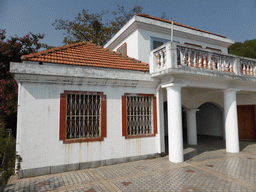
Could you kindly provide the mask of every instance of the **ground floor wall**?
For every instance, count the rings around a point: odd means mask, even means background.
[[[137,93],[152,94],[156,95],[156,88],[150,88],[102,86],[79,85],[57,84],[35,83],[28,83],[22,82],[20,86],[19,95],[18,122],[17,145],[17,149],[23,160],[20,167],[23,171],[23,177],[32,176],[39,174],[46,174],[68,170],[72,169],[85,168],[92,166],[111,164],[115,162],[122,162],[129,161],[154,155],[158,153],[157,144],[157,136],[150,137],[126,139],[122,134],[122,102],[121,98],[124,93]],[[107,136],[103,141],[99,141],[75,143],[63,143],[59,138],[60,106],[60,96],[65,90],[99,92],[103,92],[107,99]]]
[[[23,159],[21,165],[22,169],[21,176],[25,177],[43,174],[47,174],[98,166],[141,159],[158,155],[162,152],[166,152],[164,139],[168,134],[166,100],[167,102],[166,90],[161,88],[157,89],[154,87],[145,87],[103,86],[62,84],[34,83],[22,82],[19,87],[18,129],[17,136],[17,150]],[[106,95],[107,113],[107,137],[102,141],[85,142],[75,143],[64,143],[59,138],[60,116],[60,94],[66,91],[76,91],[101,92]],[[182,88],[181,95],[183,112],[183,128],[186,127],[182,134],[187,134],[188,123],[185,115],[188,110],[195,109],[200,111],[196,111],[197,130],[197,134],[217,136],[225,136],[223,112],[224,100],[224,93],[220,90],[193,88]],[[158,90],[161,96],[158,99],[160,112],[158,115],[158,133],[155,137],[150,137],[126,139],[122,134],[122,96],[126,93],[138,93],[158,95]],[[237,105],[256,105],[256,96],[253,92],[245,94],[237,92]],[[188,138],[183,135],[183,140]]]

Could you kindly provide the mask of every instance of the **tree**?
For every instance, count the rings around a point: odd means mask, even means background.
[[[21,62],[21,56],[32,53],[38,51],[41,47],[47,48],[48,46],[44,44],[39,43],[39,40],[44,38],[44,35],[40,34],[34,34],[30,32],[29,34],[23,37],[18,37],[16,34],[15,37],[11,37],[8,39],[6,39],[6,31],[1,29],[0,30],[0,122],[6,123],[6,127],[14,129],[14,135],[16,130],[16,126],[17,96],[17,85],[15,81],[9,71],[10,62]]]
[[[228,48],[228,52],[231,54],[232,54],[244,57],[255,58],[256,60],[256,39],[252,39],[254,40],[248,40],[243,43],[239,42],[237,42],[232,45]]]
[[[20,163],[22,160],[20,156],[16,154],[16,150],[15,149],[16,145],[15,140],[10,133],[7,132],[4,127],[4,123],[0,122],[0,171],[2,172],[2,176],[4,184],[7,184],[9,177],[15,173],[15,161],[17,161],[17,171],[20,170]],[[1,186],[1,182],[0,184]]]
[[[124,6],[119,6],[121,5],[116,4],[118,8],[116,12],[112,12],[113,17],[114,15],[114,20],[112,21],[102,18],[110,12],[94,13],[90,14],[88,10],[82,10],[82,13],[78,13],[78,15],[74,21],[63,20],[61,19],[57,20],[51,25],[55,26],[56,30],[65,30],[64,36],[65,35],[63,42],[65,44],[70,44],[82,41],[89,41],[96,44],[100,45],[104,45],[119,29],[137,13],[142,13],[142,6],[136,6],[127,12],[125,10]]]

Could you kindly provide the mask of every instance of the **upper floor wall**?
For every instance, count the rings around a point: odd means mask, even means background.
[[[107,43],[104,47],[108,48],[112,50],[120,52],[120,48],[124,48],[124,44],[126,49],[125,53],[129,56],[135,58],[144,62],[149,63],[149,55],[152,50],[170,41],[171,41],[171,31],[173,28],[173,41],[182,44],[189,44],[198,47],[210,49],[217,50],[223,53],[227,53],[227,49],[234,41],[226,38],[226,37],[208,32],[190,27],[183,25],[174,22],[173,26],[170,21],[164,20],[157,18],[148,18],[140,15],[136,15]]]

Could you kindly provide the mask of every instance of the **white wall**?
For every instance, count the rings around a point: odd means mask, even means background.
[[[115,47],[113,50],[113,51],[117,51],[118,48],[125,43],[127,43],[127,54],[128,56],[133,58],[138,59],[138,48],[139,50],[138,45],[138,31],[137,29],[127,37],[116,46]],[[148,54],[149,56],[149,53]]]
[[[157,145],[156,137],[129,139],[125,139],[122,135],[121,96],[125,93],[145,93],[156,94],[155,89],[149,88],[131,88],[99,86],[57,84],[35,83],[21,83],[20,97],[18,132],[19,153],[23,159],[21,164],[21,168],[24,169],[58,165],[78,163],[81,162],[94,161],[125,157],[152,154],[157,153]],[[60,94],[65,90],[94,91],[100,91],[107,95],[107,136],[103,141],[63,144],[63,141],[59,141],[59,123],[60,101]]]
[[[244,93],[238,93],[237,96],[237,105],[256,105],[256,93],[246,93],[248,94]]]
[[[151,47],[151,37],[153,37],[163,39],[171,40],[171,36],[169,35],[164,34],[146,30],[142,29],[138,29],[138,47],[139,45],[138,54],[138,59],[144,62],[149,63],[149,55]],[[203,48],[210,47],[218,49],[221,49],[223,53],[227,53],[227,48],[220,46],[215,45],[207,43],[201,42],[187,38],[183,38],[175,36],[174,36],[173,40],[176,41],[180,42],[182,44],[186,43],[184,42],[195,44],[202,45]]]

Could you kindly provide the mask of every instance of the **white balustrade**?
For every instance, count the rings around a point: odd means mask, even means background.
[[[241,75],[247,75],[256,76],[256,61],[251,61],[251,59],[249,60],[248,58],[248,60],[244,58],[240,60],[240,65]]]
[[[152,58],[150,66],[152,72],[156,71],[160,71],[169,68],[174,68],[185,67],[196,68],[199,70],[222,72],[234,73],[237,75],[245,75],[256,76],[256,60],[248,58],[235,56],[236,55],[227,54],[215,51],[190,46],[176,43],[170,42],[152,51]]]
[[[177,46],[178,55],[177,53],[178,58],[177,59],[179,63],[177,64],[179,65],[197,68],[204,69],[220,71],[234,73],[234,65],[235,57],[209,52],[211,51],[193,49],[191,48],[181,46]]]

